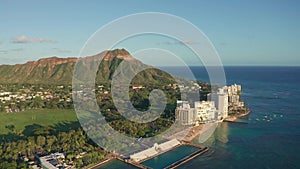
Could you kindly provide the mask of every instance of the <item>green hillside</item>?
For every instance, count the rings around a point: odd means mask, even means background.
[[[75,65],[78,60],[77,58],[61,58],[54,57],[50,58],[46,58],[35,61],[28,62],[24,64],[10,65],[0,65],[0,83],[5,84],[18,83],[41,84],[71,84]],[[96,58],[102,57],[103,59],[100,65],[99,64],[96,80],[97,83],[108,83],[110,82],[115,71],[121,62],[123,61],[128,63],[128,66],[123,69],[124,72],[128,71],[136,74],[136,67],[143,66],[150,68],[137,74],[132,83],[137,83],[141,84],[148,83],[169,83],[173,82],[173,78],[166,73],[158,69],[153,68],[135,59],[124,49],[116,49],[111,51],[106,51],[94,56],[86,57],[92,61]],[[90,65],[86,67],[83,71],[88,70]]]

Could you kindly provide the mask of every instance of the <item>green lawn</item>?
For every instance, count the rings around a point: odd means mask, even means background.
[[[46,126],[50,126],[63,131],[64,130],[68,131],[67,130],[71,128],[74,128],[79,126],[76,114],[74,110],[72,109],[56,110],[44,109],[41,109],[37,110],[27,110],[23,112],[9,113],[0,112],[0,135],[3,134],[7,134],[11,131],[4,126],[11,125],[13,125],[16,132],[21,133],[25,130],[26,127],[30,130],[29,126],[35,125]]]

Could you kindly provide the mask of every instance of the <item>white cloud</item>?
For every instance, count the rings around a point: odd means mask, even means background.
[[[46,38],[28,38],[27,36],[21,35],[23,36],[19,36],[13,39],[12,38],[12,43],[55,43],[58,41],[48,39]]]

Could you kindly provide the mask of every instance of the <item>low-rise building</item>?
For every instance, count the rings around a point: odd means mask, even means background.
[[[132,85],[132,89],[135,90],[136,89],[140,89],[145,88],[141,85]]]
[[[42,167],[48,169],[56,169],[61,168],[59,167],[64,165],[62,164],[64,159],[65,159],[65,157],[63,153],[55,153],[45,156],[39,158],[40,162]],[[63,168],[69,168],[72,166],[66,166]]]

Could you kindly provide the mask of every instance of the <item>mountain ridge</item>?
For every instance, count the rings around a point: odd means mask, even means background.
[[[47,58],[42,58],[36,61],[30,61],[23,64],[7,65],[0,65],[0,83],[8,84],[11,83],[18,83],[41,84],[71,84],[75,65],[81,60],[84,62],[89,61],[98,61],[102,58],[102,62],[99,65],[97,73],[96,82],[110,82],[112,78],[114,72],[122,61],[128,63],[129,67],[123,70],[133,72],[137,69],[129,65],[145,66],[152,69],[150,70],[144,71],[137,74],[135,80],[136,83],[140,83],[151,82],[158,83],[159,80],[168,81],[172,81],[171,77],[167,74],[158,69],[152,68],[151,66],[143,64],[142,62],[134,58],[127,50],[123,49],[115,49],[113,50],[108,50],[100,53],[96,55],[86,57],[78,58],[73,57],[67,58],[59,58],[55,56]]]

